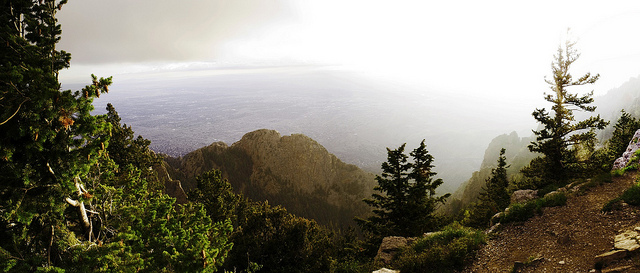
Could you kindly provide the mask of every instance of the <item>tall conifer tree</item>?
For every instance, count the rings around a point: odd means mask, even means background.
[[[382,163],[383,174],[375,178],[378,184],[374,189],[379,192],[372,195],[372,199],[363,200],[372,207],[374,215],[366,219],[357,219],[360,226],[365,230],[378,237],[393,235],[408,236],[416,236],[435,229],[438,224],[435,212],[438,205],[443,203],[450,193],[436,198],[436,188],[444,182],[440,179],[434,179],[436,173],[432,171],[432,164],[433,158],[428,152],[423,140],[418,148],[410,153],[413,162],[408,162],[408,156],[404,154],[405,144],[394,150],[387,148],[388,156],[387,162]]]
[[[141,175],[145,175],[156,158],[148,148],[148,141],[139,138],[137,142],[131,140],[132,132],[121,126],[114,110],[108,115],[91,116],[92,100],[108,90],[112,78],[98,78],[92,75],[92,82],[80,91],[62,91],[58,78],[59,71],[69,66],[71,54],[55,49],[62,30],[55,17],[67,0],[13,0],[0,2],[0,272],[61,272],[66,269],[73,272],[109,271],[114,272],[146,272],[173,271],[183,272],[214,271],[220,266],[231,246],[227,239],[232,229],[230,221],[213,223],[201,205],[194,204],[178,207],[173,205],[175,200],[152,189]],[[117,164],[108,155],[109,141],[119,142],[112,149],[116,154]]]
[[[594,76],[588,73],[575,80],[570,73],[570,67],[580,56],[574,48],[576,42],[566,41],[564,47],[559,47],[552,63],[552,80],[545,79],[552,92],[543,94],[546,101],[552,103],[552,113],[547,112],[546,108],[536,109],[532,114],[537,121],[544,127],[540,130],[533,131],[537,139],[528,146],[530,151],[543,154],[543,156],[534,160],[529,167],[523,170],[528,177],[537,179],[536,186],[540,187],[552,183],[562,183],[571,177],[570,172],[575,172],[579,162],[577,152],[580,145],[596,141],[595,129],[603,129],[609,124],[598,116],[588,118],[581,121],[575,121],[574,110],[589,112],[595,111],[596,106],[589,105],[593,102],[593,91],[581,96],[576,93],[570,92],[570,88],[594,83],[598,80],[599,75]]]

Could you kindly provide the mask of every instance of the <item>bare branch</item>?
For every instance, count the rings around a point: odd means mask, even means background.
[[[20,104],[16,111],[8,118],[4,121],[1,124],[0,122],[0,126],[3,125],[15,116],[19,111],[23,103],[24,103],[29,100],[28,98],[26,99],[21,103]]]

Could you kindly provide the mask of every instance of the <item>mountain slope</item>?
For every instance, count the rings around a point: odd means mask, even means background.
[[[566,206],[545,208],[542,215],[534,217],[523,223],[506,224],[482,247],[473,263],[463,272],[510,272],[516,262],[530,262],[534,259],[539,258],[536,263],[531,263],[517,272],[588,272],[594,268],[594,257],[613,249],[613,237],[622,229],[632,229],[640,224],[640,220],[637,216],[640,212],[640,208],[632,206],[625,207],[621,210],[605,214],[601,212],[602,207],[610,200],[617,197],[636,181],[637,173],[632,173],[624,176],[613,178],[613,183],[607,183],[587,190],[583,195],[577,194],[569,198]],[[629,260],[622,260],[611,267],[632,265],[634,269],[626,272],[638,272],[640,265]]]
[[[236,191],[254,200],[266,200],[275,205],[282,205],[294,214],[316,220],[321,223],[329,225],[346,226],[351,225],[353,217],[367,214],[369,208],[361,201],[371,195],[374,184],[374,175],[363,171],[354,165],[344,163],[311,138],[300,134],[281,136],[277,131],[264,129],[245,134],[242,139],[230,146],[220,142],[215,143],[192,152],[180,158],[168,158],[167,161],[172,168],[170,172],[173,177],[183,182],[183,187],[188,191],[195,188],[195,176],[212,169],[220,169]]]
[[[509,134],[505,134],[495,137],[489,144],[485,152],[483,161],[480,170],[473,173],[471,178],[461,185],[452,195],[452,200],[446,212],[454,213],[458,210],[476,201],[476,200],[486,183],[491,174],[491,169],[496,167],[497,160],[499,155],[500,149],[505,148],[507,162],[510,167],[507,170],[508,175],[512,178],[517,175],[520,169],[528,164],[536,155],[530,152],[527,147],[534,137],[519,137],[515,131]]]

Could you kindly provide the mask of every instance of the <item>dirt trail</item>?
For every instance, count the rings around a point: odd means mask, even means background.
[[[569,197],[566,206],[549,208],[545,208],[542,215],[534,217],[523,223],[504,225],[498,233],[490,236],[486,245],[480,249],[474,262],[462,272],[511,272],[515,261],[524,262],[531,261],[538,258],[537,262],[530,263],[517,272],[588,272],[594,268],[594,257],[612,249],[614,236],[621,230],[640,226],[640,209],[632,206],[626,206],[621,210],[606,214],[601,213],[602,206],[620,194],[632,185],[636,178],[636,173],[614,178],[612,183],[608,183],[589,189],[582,195]],[[640,262],[627,259],[606,267],[609,268],[630,265],[634,268],[626,272],[640,272]]]

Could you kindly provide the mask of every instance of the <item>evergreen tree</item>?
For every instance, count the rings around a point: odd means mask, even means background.
[[[174,206],[172,199],[150,186],[146,178],[154,158],[146,140],[135,141],[125,125],[121,127],[115,110],[108,115],[91,116],[92,100],[108,90],[112,78],[98,78],[92,75],[92,82],[80,91],[61,91],[57,76],[60,70],[69,66],[70,54],[55,49],[62,30],[54,15],[67,1],[44,0],[40,1],[15,0],[0,2],[0,127],[0,270],[4,272],[64,271],[77,272],[109,271],[113,272],[214,271],[222,264],[231,246],[227,241],[232,228],[229,221],[212,222],[201,205]]]
[[[510,203],[510,196],[508,190],[509,182],[507,176],[507,168],[509,168],[506,162],[506,156],[505,158],[506,149],[502,148],[498,160],[498,164],[496,168],[492,169],[491,176],[489,179],[487,179],[485,188],[487,199],[493,200],[497,206],[497,210],[501,211],[505,209]]]
[[[574,48],[575,42],[566,41],[564,48],[560,46],[552,64],[552,80],[545,79],[553,93],[545,94],[545,100],[553,104],[552,108],[553,114],[549,113],[545,108],[535,110],[532,115],[543,127],[540,131],[533,130],[537,140],[528,146],[530,151],[543,154],[543,157],[536,158],[524,171],[525,175],[535,180],[534,186],[539,187],[553,183],[563,183],[571,177],[571,173],[575,171],[580,161],[577,154],[579,146],[595,142],[595,129],[602,129],[609,124],[598,116],[590,117],[581,121],[575,121],[574,110],[580,110],[592,113],[597,107],[589,105],[593,102],[593,91],[581,96],[576,93],[570,92],[569,88],[595,83],[598,79],[599,75],[592,76],[589,72],[575,81],[569,71],[570,67],[580,56]]]
[[[611,137],[608,142],[608,146],[611,154],[611,161],[615,160],[615,158],[620,157],[626,150],[628,146],[629,142],[637,130],[640,129],[640,120],[634,118],[628,113],[621,109],[621,115],[617,122],[614,126],[614,130]]]
[[[232,219],[234,230],[231,236],[233,247],[225,261],[224,268],[229,271],[252,272],[259,269],[259,272],[330,272],[331,263],[331,255],[335,250],[331,248],[333,233],[315,222],[292,214],[282,207],[270,205],[266,202],[251,202],[240,194],[235,194],[230,183],[222,177],[222,172],[218,170],[212,170],[202,174],[196,178],[198,188],[188,194],[190,200],[201,204],[205,207],[209,216],[214,220]]]
[[[62,244],[57,241],[66,234],[65,210],[70,204],[81,215],[85,231],[91,226],[84,203],[92,198],[82,182],[91,169],[104,154],[104,148],[108,141],[109,124],[100,116],[91,116],[92,99],[107,91],[112,78],[98,78],[93,76],[92,83],[84,88],[82,92],[60,91],[57,72],[69,66],[70,54],[56,49],[61,29],[55,17],[56,13],[67,1],[16,1],[2,1],[0,13],[0,125],[0,216],[0,257],[6,268],[29,271],[34,270],[34,266],[55,265],[57,254],[70,246]]]
[[[161,191],[164,187],[153,168],[160,165],[162,161],[162,157],[149,148],[151,141],[140,136],[136,138],[134,132],[131,127],[121,123],[121,119],[117,112],[111,103],[108,103],[106,108],[107,112],[105,120],[111,124],[110,139],[109,144],[106,149],[109,156],[114,162],[114,163],[122,168],[131,165],[143,172],[141,176],[149,182],[150,190]]]
[[[379,192],[372,195],[372,199],[367,199],[363,201],[372,207],[374,215],[364,219],[356,219],[361,228],[376,237],[382,237],[391,235],[410,236],[416,236],[435,229],[439,224],[435,212],[439,204],[443,204],[450,194],[436,197],[435,189],[444,182],[440,179],[433,179],[436,173],[432,171],[432,164],[433,158],[427,151],[423,140],[418,148],[410,152],[413,162],[408,162],[408,156],[404,154],[405,143],[395,150],[388,149],[388,160],[382,164],[383,175],[375,177],[378,184],[374,189]]]
[[[507,165],[505,156],[506,150],[502,147],[498,160],[498,166],[491,170],[491,175],[487,180],[477,201],[473,206],[468,216],[463,221],[464,225],[481,228],[485,228],[492,216],[508,207],[510,203],[510,196],[508,190],[509,182],[507,176],[507,169],[509,166]]]

